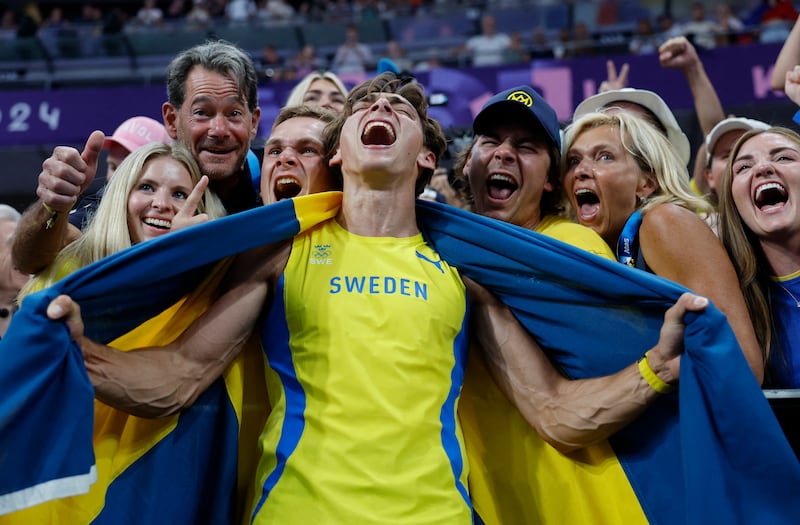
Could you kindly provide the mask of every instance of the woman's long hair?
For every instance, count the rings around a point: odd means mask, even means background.
[[[743,144],[752,138],[764,133],[782,135],[800,146],[800,135],[789,129],[781,127],[773,127],[766,130],[751,130],[742,135],[734,145],[731,151],[718,193],[719,197],[719,235],[734,265],[756,335],[766,362],[770,360],[772,353],[781,349],[773,347],[774,339],[774,327],[769,300],[769,289],[772,271],[761,246],[758,236],[744,223],[732,197],[733,164]]]
[[[657,188],[648,198],[643,200],[638,209],[643,213],[661,203],[672,203],[703,215],[711,213],[712,207],[706,200],[700,197],[691,189],[687,168],[668,139],[653,126],[641,117],[627,112],[619,112],[611,113],[599,111],[586,114],[571,124],[565,131],[562,162],[562,180],[568,169],[565,155],[580,134],[592,129],[607,125],[618,128],[621,142],[626,151],[633,157],[643,172],[652,174],[657,184]]]
[[[158,142],[153,142],[142,147],[129,154],[120,165],[105,188],[102,198],[86,229],[79,238],[62,249],[51,264],[30,280],[20,292],[18,300],[31,293],[49,286],[66,275],[80,268],[105,257],[128,248],[132,245],[128,226],[127,207],[129,197],[142,174],[148,161],[159,157],[168,156],[184,165],[189,173],[193,184],[197,184],[201,177],[199,166],[187,148],[179,143],[169,144]],[[225,210],[220,200],[213,192],[207,190],[198,205],[197,213],[206,213],[211,220],[225,215]]]

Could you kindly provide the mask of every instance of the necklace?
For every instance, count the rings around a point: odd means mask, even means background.
[[[778,282],[776,280],[776,284],[788,294],[795,303],[796,307],[800,309],[800,301],[784,286]]]

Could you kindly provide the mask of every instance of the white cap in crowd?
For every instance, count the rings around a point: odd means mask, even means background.
[[[607,107],[612,107],[615,102],[623,101],[633,103],[643,107],[650,111],[659,121],[666,130],[668,140],[675,148],[684,164],[688,165],[691,157],[691,148],[688,138],[681,129],[674,115],[665,102],[660,96],[651,91],[632,88],[625,88],[599,93],[586,99],[576,107],[573,117],[573,121],[587,113],[594,112]]]

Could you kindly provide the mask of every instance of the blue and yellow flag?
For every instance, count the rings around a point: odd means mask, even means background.
[[[568,474],[561,459],[548,456],[543,460],[559,463],[554,486],[549,486],[546,468],[538,467],[536,484],[524,483],[530,472],[517,473],[519,482],[509,481],[502,466],[482,454],[487,448],[475,434],[464,428],[470,459],[483,458],[470,480],[476,511],[489,515],[491,524],[540,523],[692,523],[795,524],[800,511],[800,463],[795,456],[744,357],[723,314],[711,304],[704,313],[687,315],[679,393],[662,396],[646,412],[610,439],[611,457],[601,444],[573,455],[571,468],[582,488],[565,490],[548,502]],[[687,289],[659,277],[593,255],[563,243],[508,224],[439,207],[432,203],[418,204],[420,229],[444,259],[500,297],[567,376],[581,379],[613,373],[633,363],[657,342],[664,312]],[[493,428],[478,421],[483,440],[489,436],[503,443],[504,428]],[[491,392],[468,392],[465,382],[465,396],[490,398]],[[618,460],[628,485],[619,486]],[[512,420],[511,431],[524,431]],[[628,500],[638,509],[619,503]],[[563,507],[573,503],[578,510]]]
[[[74,273],[51,288],[27,298],[15,319],[19,318],[0,343],[0,382],[8,390],[0,404],[0,524],[60,523],[69,525],[163,523],[192,525],[231,523],[242,514],[257,461],[257,438],[268,407],[263,379],[264,363],[257,337],[248,343],[241,355],[193,406],[177,415],[158,419],[136,418],[94,400],[80,352],[59,324],[47,323],[43,316],[48,302],[59,293],[71,294],[81,305],[88,335],[121,350],[169,343],[208,308],[229,261],[215,262],[242,250],[272,241],[259,235],[268,230],[275,239],[283,239],[333,215],[338,208],[339,196],[329,196],[327,206],[316,200],[304,223],[293,219],[297,209],[290,203],[274,208],[267,217],[283,225],[270,228],[265,222],[253,229],[226,233],[226,227],[212,229],[219,245],[215,248],[204,244],[206,233],[198,230],[175,233],[184,239],[178,243],[145,243]]]
[[[59,293],[69,293],[80,303],[90,338],[110,342],[171,306],[204,281],[213,263],[238,252],[293,236],[305,228],[335,214],[341,195],[333,193],[300,198],[228,217],[144,243],[81,270],[48,289],[27,298],[0,346],[0,383],[8,388],[0,403],[0,514],[89,490],[101,460],[98,444],[92,445],[93,394],[79,352],[62,324],[47,321],[44,312],[49,301]],[[746,362],[723,315],[711,305],[704,313],[688,315],[679,393],[662,396],[648,411],[608,442],[605,449],[572,458],[594,476],[620,484],[615,493],[638,507],[632,511],[603,501],[584,506],[589,513],[617,512],[653,523],[795,523],[800,511],[800,467]],[[541,235],[434,203],[420,202],[417,209],[422,232],[447,262],[500,296],[568,377],[578,378],[609,374],[631,364],[657,341],[663,313],[685,289],[655,276],[605,260]],[[550,474],[544,466],[536,472],[541,484],[517,483],[510,493],[500,489],[513,472],[487,456],[470,482],[476,509],[500,523],[519,523],[511,509],[526,502],[541,509],[553,506],[540,491]],[[175,499],[174,507],[198,516],[204,504],[195,490],[170,489],[171,476],[139,476],[138,464],[148,459],[147,453],[120,473],[131,481],[116,499],[107,496],[103,504],[117,515],[142,513],[150,497],[162,490]],[[202,472],[197,476],[223,475],[216,496],[227,498],[235,491],[236,461],[224,461],[224,473]],[[194,451],[183,457],[169,457],[188,466],[210,459]],[[228,458],[238,452],[224,439],[215,452]],[[534,508],[528,522],[553,522]],[[468,448],[481,441],[464,429]],[[182,451],[180,440],[174,440],[165,450]],[[207,395],[233,404],[228,398],[210,391]],[[478,419],[478,430],[493,430]],[[590,486],[576,496],[595,494]],[[198,437],[188,428],[185,437]],[[585,521],[598,523],[597,514]]]

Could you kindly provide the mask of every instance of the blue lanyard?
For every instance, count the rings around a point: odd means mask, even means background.
[[[617,243],[617,255],[618,261],[631,267],[635,267],[636,263],[635,253],[639,244],[636,241],[642,220],[642,215],[640,211],[636,211],[627,219]]]

